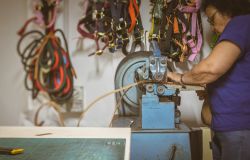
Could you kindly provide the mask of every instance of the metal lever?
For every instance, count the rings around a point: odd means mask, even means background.
[[[131,120],[128,126],[130,127],[135,123],[133,122],[135,121]]]
[[[171,152],[169,158],[169,160],[174,160],[175,159],[175,155],[177,147],[174,145],[171,147]]]
[[[158,42],[154,40],[153,39],[150,43],[151,47],[153,51],[153,55],[156,57],[161,57],[161,52],[158,45]]]

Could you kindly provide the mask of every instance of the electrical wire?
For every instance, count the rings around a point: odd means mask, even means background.
[[[39,114],[42,109],[46,107],[52,107],[57,113],[59,117],[58,120],[59,118],[59,122],[60,126],[65,126],[63,117],[60,111],[60,106],[56,103],[52,101],[48,101],[50,102],[43,103],[37,110],[34,118],[34,122],[35,126],[44,126],[42,125],[46,122],[44,121],[38,122]]]

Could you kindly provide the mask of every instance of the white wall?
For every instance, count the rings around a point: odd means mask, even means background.
[[[0,82],[1,87],[0,108],[0,125],[31,125],[28,121],[32,121],[35,110],[38,106],[28,106],[28,92],[24,88],[24,72],[16,51],[16,46],[18,38],[16,32],[23,24],[25,20],[31,16],[29,5],[29,0],[1,0],[0,12],[1,28],[0,26],[1,66],[1,78]],[[105,53],[101,56],[96,56],[88,57],[87,55],[93,51],[95,46],[91,40],[83,40],[83,48],[80,50],[76,48],[77,38],[79,35],[76,30],[76,26],[79,19],[83,14],[79,4],[82,0],[64,0],[64,13],[60,15],[57,26],[63,29],[67,37],[72,61],[77,73],[78,77],[75,81],[75,84],[84,86],[85,106],[91,102],[97,97],[106,93],[114,89],[114,76],[116,67],[124,56],[120,53]],[[115,104],[115,97],[112,95],[97,103],[92,109],[88,111],[82,122],[82,126],[107,126],[112,117]],[[200,113],[202,101],[199,101],[195,93],[196,92],[181,92],[182,99],[180,109],[181,109],[183,122],[184,121],[194,126],[201,124]],[[141,13],[143,22],[145,29],[149,30],[150,28],[149,1],[142,1]],[[182,65],[176,64],[177,71],[181,71],[186,70],[191,67],[191,64],[186,64]],[[207,39],[207,23],[204,21],[205,39]],[[73,118],[68,123],[68,125],[75,125],[77,120]],[[206,43],[203,49],[204,53],[208,53],[209,49]],[[51,123],[52,125],[56,125],[56,123]],[[49,117],[47,116],[47,118],[56,119]]]
[[[19,56],[17,55],[16,46],[18,38],[17,31],[26,19],[27,15],[27,11],[26,9],[27,5],[26,0],[1,0],[0,11],[0,23],[1,21],[0,30],[0,47],[1,51],[0,52],[1,56],[0,61],[0,90],[1,88],[0,95],[0,125],[15,125],[19,124],[19,116],[21,112],[25,107],[27,103],[27,93],[25,90],[23,81],[24,77],[23,69],[21,65]]]

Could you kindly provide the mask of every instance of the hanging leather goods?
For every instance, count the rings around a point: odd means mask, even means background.
[[[197,30],[196,34],[197,38],[196,42],[193,38],[188,39],[190,40],[187,39],[188,44],[191,49],[192,53],[189,57],[190,62],[191,61],[194,61],[195,57],[197,56],[201,49],[202,45],[202,34],[201,27],[198,23],[197,25],[198,21],[196,24],[197,26]]]
[[[86,37],[91,39],[95,39],[95,38],[94,34],[90,33],[89,34],[86,30],[85,32],[84,25],[88,20],[86,17],[82,19],[78,22],[77,29],[77,31],[83,36],[81,37]]]
[[[174,24],[173,22],[174,30],[174,34],[176,34],[180,33],[179,28],[177,17],[174,17]]]
[[[136,25],[134,29],[133,35],[134,39],[131,46],[130,53],[133,53],[137,50],[135,49],[139,47],[140,52],[141,51],[144,51],[145,49],[144,43],[143,40],[144,29],[142,24],[141,17],[139,14],[138,17]]]
[[[122,53],[126,56],[127,56],[129,52],[127,51],[127,47],[129,43],[128,33],[127,35],[127,33],[123,33],[122,36]]]
[[[201,48],[202,42],[202,30],[199,11],[200,5],[200,0],[196,1],[186,2],[188,1],[166,1],[162,4],[160,0],[155,0],[153,5],[152,18],[153,23],[151,28],[149,40],[151,40],[154,34],[155,40],[159,41],[159,47],[163,55],[165,55],[175,61],[182,62],[187,61],[185,60],[193,61],[196,56],[199,52]],[[161,15],[160,19],[155,18],[155,16]],[[157,24],[157,20],[161,22],[158,26]],[[161,10],[156,12],[157,8]]]
[[[114,41],[112,42],[110,46],[114,46],[116,47],[111,49],[113,52],[114,48],[115,50],[122,49],[123,54],[126,55],[128,54],[127,47],[128,43],[129,45],[129,40],[128,29],[131,23],[136,20],[136,16],[134,12],[133,5],[134,2],[132,1],[126,0],[120,1],[114,0],[110,0],[110,4],[112,21],[112,29]],[[134,18],[131,21],[130,17],[132,13]],[[130,7],[130,14],[128,10]]]
[[[43,3],[45,2],[34,1],[35,3],[33,5],[33,12],[35,15],[35,16],[27,20],[21,29],[18,31],[18,35],[20,36],[24,34],[27,27],[31,22],[33,22],[39,25],[40,27],[45,28],[49,28],[53,26],[55,22],[57,16],[58,8],[60,1],[61,0],[55,0],[54,2],[53,0],[49,6],[52,6],[53,10],[51,14],[50,23],[49,21],[47,25],[45,24],[43,15],[42,10],[44,8]]]
[[[37,19],[36,17],[31,17],[33,18],[28,19],[25,23],[23,27],[18,31],[18,35],[21,36],[23,35],[28,25],[29,24],[33,21]]]
[[[156,18],[152,17],[151,22],[151,28],[149,34],[149,39],[148,37],[149,41],[155,40],[158,41],[159,37],[158,33],[157,35],[157,30],[155,24],[155,19]]]
[[[187,45],[183,43],[183,44],[176,39],[173,39],[173,42],[180,47],[181,51],[180,49],[180,54],[177,56],[179,56],[179,60],[180,62],[184,62],[186,60],[186,56],[188,51],[188,49]]]
[[[139,8],[137,4],[136,0],[130,0],[129,5],[129,14],[131,19],[131,23],[129,29],[128,28],[128,33],[132,32],[132,31],[134,28],[136,24],[137,18],[137,17],[140,13],[139,12]]]
[[[96,44],[96,51],[88,55],[89,56],[98,55],[98,56],[102,55],[104,51],[109,45],[109,39],[107,35],[105,33],[104,35],[98,36],[97,37],[95,40]],[[104,43],[103,47],[101,48],[99,43],[100,43],[101,40],[103,44]]]
[[[154,5],[153,6],[151,13],[152,14],[151,23],[151,27],[149,35],[149,41],[150,41],[154,40],[159,41],[159,36],[161,24],[162,17],[164,13],[162,12],[164,4],[163,2],[165,1],[161,0],[156,0],[156,2],[154,3],[150,2]]]
[[[173,48],[171,40],[172,37],[173,39],[174,33],[174,17],[176,17],[175,14],[175,9],[177,4],[176,1],[172,1],[168,3],[167,2],[165,3],[163,8],[162,9],[162,16],[161,20],[160,29],[159,36],[160,34],[159,45],[160,49],[162,53],[162,55],[168,56],[170,58],[172,57],[171,54],[173,55],[173,51],[175,53],[179,53],[172,49]],[[175,19],[176,27],[176,33],[177,35],[179,28],[178,30],[177,18]]]
[[[141,18],[141,15],[139,9],[141,3],[139,2],[141,1],[138,1],[138,5],[136,10],[138,10],[138,13],[136,22],[132,36],[133,37],[133,41],[131,46],[130,53],[134,53],[136,51],[143,51],[145,50],[144,41],[144,30]]]
[[[144,44],[142,41],[142,37],[144,30],[142,25],[140,13],[139,11],[140,1],[137,2],[136,0],[130,0],[129,9],[130,21],[130,25],[127,32],[122,33],[123,41],[122,51],[125,56],[126,56],[131,53],[135,52],[135,49],[138,45],[140,48],[140,50],[144,50]],[[128,45],[130,40],[129,38],[128,32],[130,35],[132,37],[133,41],[130,49],[129,50]]]
[[[144,51],[145,49],[144,43],[142,41],[142,37],[140,36],[137,37],[136,36],[132,44],[131,48],[130,53],[134,53],[135,52],[137,47],[141,48],[140,49],[140,51]]]
[[[44,26],[40,26],[44,29],[44,33],[36,30],[30,31],[26,33],[22,33],[20,39],[18,43],[17,48],[18,53],[22,59],[23,64],[26,72],[25,83],[26,89],[32,91],[32,98],[36,98],[39,92],[47,93],[51,99],[53,101],[59,104],[65,103],[72,97],[73,91],[73,77],[77,78],[76,77],[75,71],[72,65],[70,58],[66,39],[64,33],[59,29],[55,29],[55,23],[57,11],[60,0],[55,0],[49,2],[45,0],[41,0],[40,8],[39,9],[41,16],[43,19]],[[27,40],[31,38],[28,37],[32,37],[33,41],[29,42],[27,46],[23,48],[23,44],[26,44]],[[24,28],[26,28],[28,22],[26,22]],[[65,49],[62,46],[64,43]],[[62,37],[62,41],[59,37]]]
[[[108,44],[109,52],[114,53],[115,51],[115,46],[116,48],[115,43],[114,33],[113,32],[109,32],[111,33],[108,33],[107,38],[108,36]]]
[[[188,60],[193,61],[200,51],[201,50],[202,42],[202,27],[200,14],[199,10],[200,12],[201,1],[199,0],[193,0],[191,3],[187,3],[187,5],[180,5],[178,6],[178,10],[183,13],[191,14],[191,18],[190,29],[191,30],[187,31],[185,38],[190,49],[191,49],[191,53],[188,59]]]
[[[87,56],[98,55],[102,55],[104,51],[104,50],[107,46],[107,41],[103,39],[107,39],[107,36],[111,30],[111,19],[107,16],[111,15],[108,1],[101,0],[99,1],[89,1],[88,6],[85,13],[86,16],[79,21],[77,27],[78,32],[80,33],[82,37],[88,38],[94,40],[96,45],[96,51],[92,53]],[[104,45],[105,46],[101,50],[100,45]]]

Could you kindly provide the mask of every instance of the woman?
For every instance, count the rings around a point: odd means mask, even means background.
[[[205,0],[203,3],[203,7],[214,32],[219,35],[219,38],[216,45],[208,57],[203,60],[189,71],[183,74],[168,72],[167,77],[181,84],[198,84],[202,85],[206,84],[212,111],[212,122],[211,127],[214,132],[212,147],[214,160],[250,160],[250,87],[250,6],[248,0]]]

